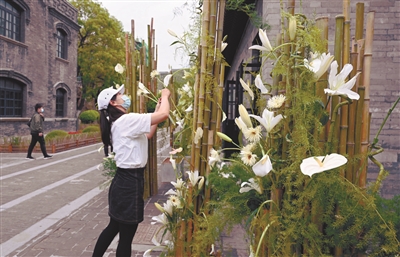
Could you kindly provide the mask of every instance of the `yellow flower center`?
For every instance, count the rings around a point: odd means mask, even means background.
[[[315,161],[319,164],[320,167],[323,167],[323,161],[320,160],[316,157],[314,157]]]

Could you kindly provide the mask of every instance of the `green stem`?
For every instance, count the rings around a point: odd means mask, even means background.
[[[334,109],[333,114],[331,120],[330,128],[328,137],[326,153],[328,154],[331,153],[332,149],[332,142],[333,138],[336,119],[338,115],[338,111],[341,106],[348,104],[350,104],[350,102],[348,101],[343,101],[336,105],[336,106]]]

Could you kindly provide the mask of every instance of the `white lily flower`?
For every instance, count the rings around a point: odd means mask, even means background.
[[[249,115],[246,108],[245,108],[243,104],[240,104],[238,108],[239,113],[242,120],[246,125],[248,129],[249,128],[252,127],[252,123]]]
[[[204,180],[204,177],[203,176],[199,176],[199,172],[197,171],[191,172],[193,171],[187,171],[187,172],[189,179],[190,182],[193,187],[197,184],[197,182],[203,178]],[[199,187],[200,189],[200,184],[201,180],[199,183]]]
[[[194,139],[193,139],[195,144],[198,144],[199,140],[202,138],[203,134],[203,129],[200,127],[199,126],[196,130]]]
[[[120,64],[118,63],[115,67],[115,71],[120,74],[122,74],[124,71],[124,67]]]
[[[221,161],[218,151],[216,151],[213,147],[210,151],[209,162],[209,164],[212,168],[216,162],[220,162]]]
[[[260,194],[262,194],[262,192],[261,188],[257,182],[256,182],[254,178],[250,178],[248,181],[250,182],[245,182],[241,183],[241,187],[239,191],[241,193],[247,192],[251,190],[255,190]]]
[[[185,119],[180,119],[176,121],[176,123],[178,126],[178,128],[183,128],[184,127],[184,123]]]
[[[163,208],[165,213],[169,214],[171,217],[173,214],[173,206],[174,206],[172,202],[169,200],[167,200],[166,203],[163,204]]]
[[[151,257],[151,254],[150,254],[152,250],[153,249],[149,249],[147,250],[143,253],[143,257]]]
[[[287,97],[281,94],[279,95],[273,96],[272,98],[268,100],[267,105],[268,108],[271,109],[276,109],[281,107],[285,101]]]
[[[163,80],[164,87],[168,87],[170,80],[172,76],[172,74],[167,74],[169,75],[165,76],[164,81]]]
[[[264,127],[269,134],[275,126],[279,123],[282,118],[283,120],[283,116],[280,114],[274,117],[274,112],[267,110],[269,109],[264,109],[262,116],[262,117],[251,114],[249,116],[254,118],[258,121],[259,121],[262,126],[264,126]]]
[[[241,117],[237,117],[239,118],[235,118],[235,122],[238,127],[242,132],[247,130],[247,126],[246,125],[242,119]]]
[[[97,151],[98,151],[99,154],[104,148],[104,144],[103,146],[102,144],[100,148],[99,147]]]
[[[189,112],[193,111],[193,104],[191,104],[185,111],[185,112]]]
[[[347,158],[342,155],[334,153],[332,153],[332,154],[324,156],[317,156],[311,157],[304,159],[300,165],[301,172],[305,175],[307,175],[311,177],[313,174],[320,173],[324,171],[333,169],[341,166],[347,163]]]
[[[253,166],[252,169],[256,176],[263,177],[266,175],[273,169],[271,161],[268,155],[264,155],[262,159]]]
[[[164,214],[166,213],[163,213],[157,216],[153,216],[152,219],[153,220],[155,221],[150,223],[152,224],[150,225],[155,225],[156,223],[160,223],[164,225],[168,224],[168,220],[166,215]]]
[[[191,86],[190,88],[189,83],[186,83],[182,86],[182,90],[187,93],[189,93],[191,90]]]
[[[214,244],[212,244],[210,253],[209,254],[210,256],[215,254],[215,249]]]
[[[357,93],[351,90],[355,83],[360,72],[358,73],[347,82],[345,82],[346,79],[354,67],[350,64],[345,64],[342,70],[338,75],[337,73],[338,65],[336,61],[335,61],[331,64],[331,68],[328,80],[329,84],[329,89],[324,89],[324,92],[330,95],[347,95],[347,97],[351,99],[357,100],[361,97]]]
[[[252,90],[250,89],[249,85],[245,82],[244,81],[241,77],[240,79],[240,82],[243,88],[247,91],[253,101],[254,99],[254,94]]]
[[[315,54],[311,52],[311,60],[309,63],[308,59],[304,59],[304,63],[305,67],[314,72],[314,76],[317,81],[327,70],[328,70],[329,66],[332,62],[334,60],[334,56],[333,55],[332,57],[330,53],[323,53],[321,54],[316,52]]]
[[[178,195],[177,191],[175,191],[175,190],[171,188],[172,189],[170,189],[164,194],[167,195]]]
[[[226,114],[224,113],[226,112],[222,112],[222,121],[220,122],[224,122],[227,118]]]
[[[261,94],[268,94],[268,89],[265,87],[260,75],[261,74],[258,74],[255,79],[255,84],[257,88],[261,90]]]
[[[176,189],[181,190],[183,189],[185,183],[184,182],[180,177],[176,182],[171,181],[171,183]]]
[[[249,49],[255,49],[257,50],[269,52],[273,50],[272,46],[271,45],[267,35],[266,32],[261,29],[259,29],[259,36],[262,43],[262,46],[256,45],[252,45],[254,46],[249,47]]]

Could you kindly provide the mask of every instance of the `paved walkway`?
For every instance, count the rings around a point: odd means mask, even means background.
[[[107,197],[108,189],[104,189],[99,192],[98,187],[93,190],[97,190],[96,194],[78,208],[74,210],[63,218],[54,222],[52,226],[44,230],[35,237],[22,245],[5,256],[19,256],[36,257],[63,256],[67,257],[84,256],[91,256],[93,251],[94,245],[101,231],[105,228],[109,221]],[[159,190],[158,194],[148,199],[145,204],[145,219],[139,226],[133,241],[133,249],[132,256],[143,256],[144,251],[154,246],[151,240],[160,225],[151,225],[152,217],[160,214],[153,203],[158,202],[164,203],[168,197],[164,194],[173,186],[169,183],[168,168],[162,167],[158,170],[163,172],[162,181],[159,180]],[[230,235],[221,235],[221,240],[223,247],[223,256],[242,257],[248,257],[248,244],[244,238],[244,230],[239,226],[234,228]],[[57,163],[56,166],[58,170],[67,169],[71,170],[71,165],[79,166],[83,162],[88,162],[88,157],[93,155],[78,153],[80,155],[73,155],[74,150],[68,155],[63,158],[74,158],[74,163],[62,161],[62,155],[56,156],[50,161]],[[117,245],[118,237],[113,242],[104,256],[115,257],[115,250]],[[43,162],[43,166],[47,165],[48,161],[42,160],[36,160],[37,164]],[[161,252],[152,252],[152,256],[160,256]],[[12,166],[3,163],[2,169]],[[8,154],[2,154],[1,158],[6,158]],[[25,209],[25,211],[29,217],[29,210]],[[23,241],[23,232],[19,236]],[[81,156],[82,160],[73,156]],[[93,162],[96,162],[95,154]],[[59,208],[58,212],[63,211]],[[15,160],[15,153],[13,157]]]

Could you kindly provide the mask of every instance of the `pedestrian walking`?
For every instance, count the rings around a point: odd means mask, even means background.
[[[32,152],[37,142],[39,142],[42,153],[44,157],[44,159],[48,159],[52,157],[52,156],[47,153],[45,144],[43,131],[44,131],[43,127],[44,117],[44,109],[42,104],[38,103],[37,103],[34,108],[35,108],[35,112],[31,118],[30,122],[29,123],[31,138],[31,142],[29,146],[27,155],[26,159],[32,160],[36,159],[32,156]]]
[[[133,113],[127,113],[131,100],[124,94],[124,85],[117,89],[107,88],[100,92],[97,103],[100,111],[100,124],[102,139],[103,143],[109,145],[113,146],[117,168],[116,174],[111,183],[108,196],[110,222],[107,227],[101,232],[94,249],[93,256],[99,257],[103,255],[115,237],[119,232],[119,240],[116,252],[116,257],[127,256],[131,256],[131,245],[139,223],[143,221],[144,215],[144,202],[143,198],[144,186],[144,170],[147,163],[148,155],[148,139],[152,137],[156,131],[158,123],[162,122],[168,118],[170,108],[169,101],[170,91],[167,89],[163,89],[154,113],[143,114]],[[107,121],[107,114],[109,118]]]

